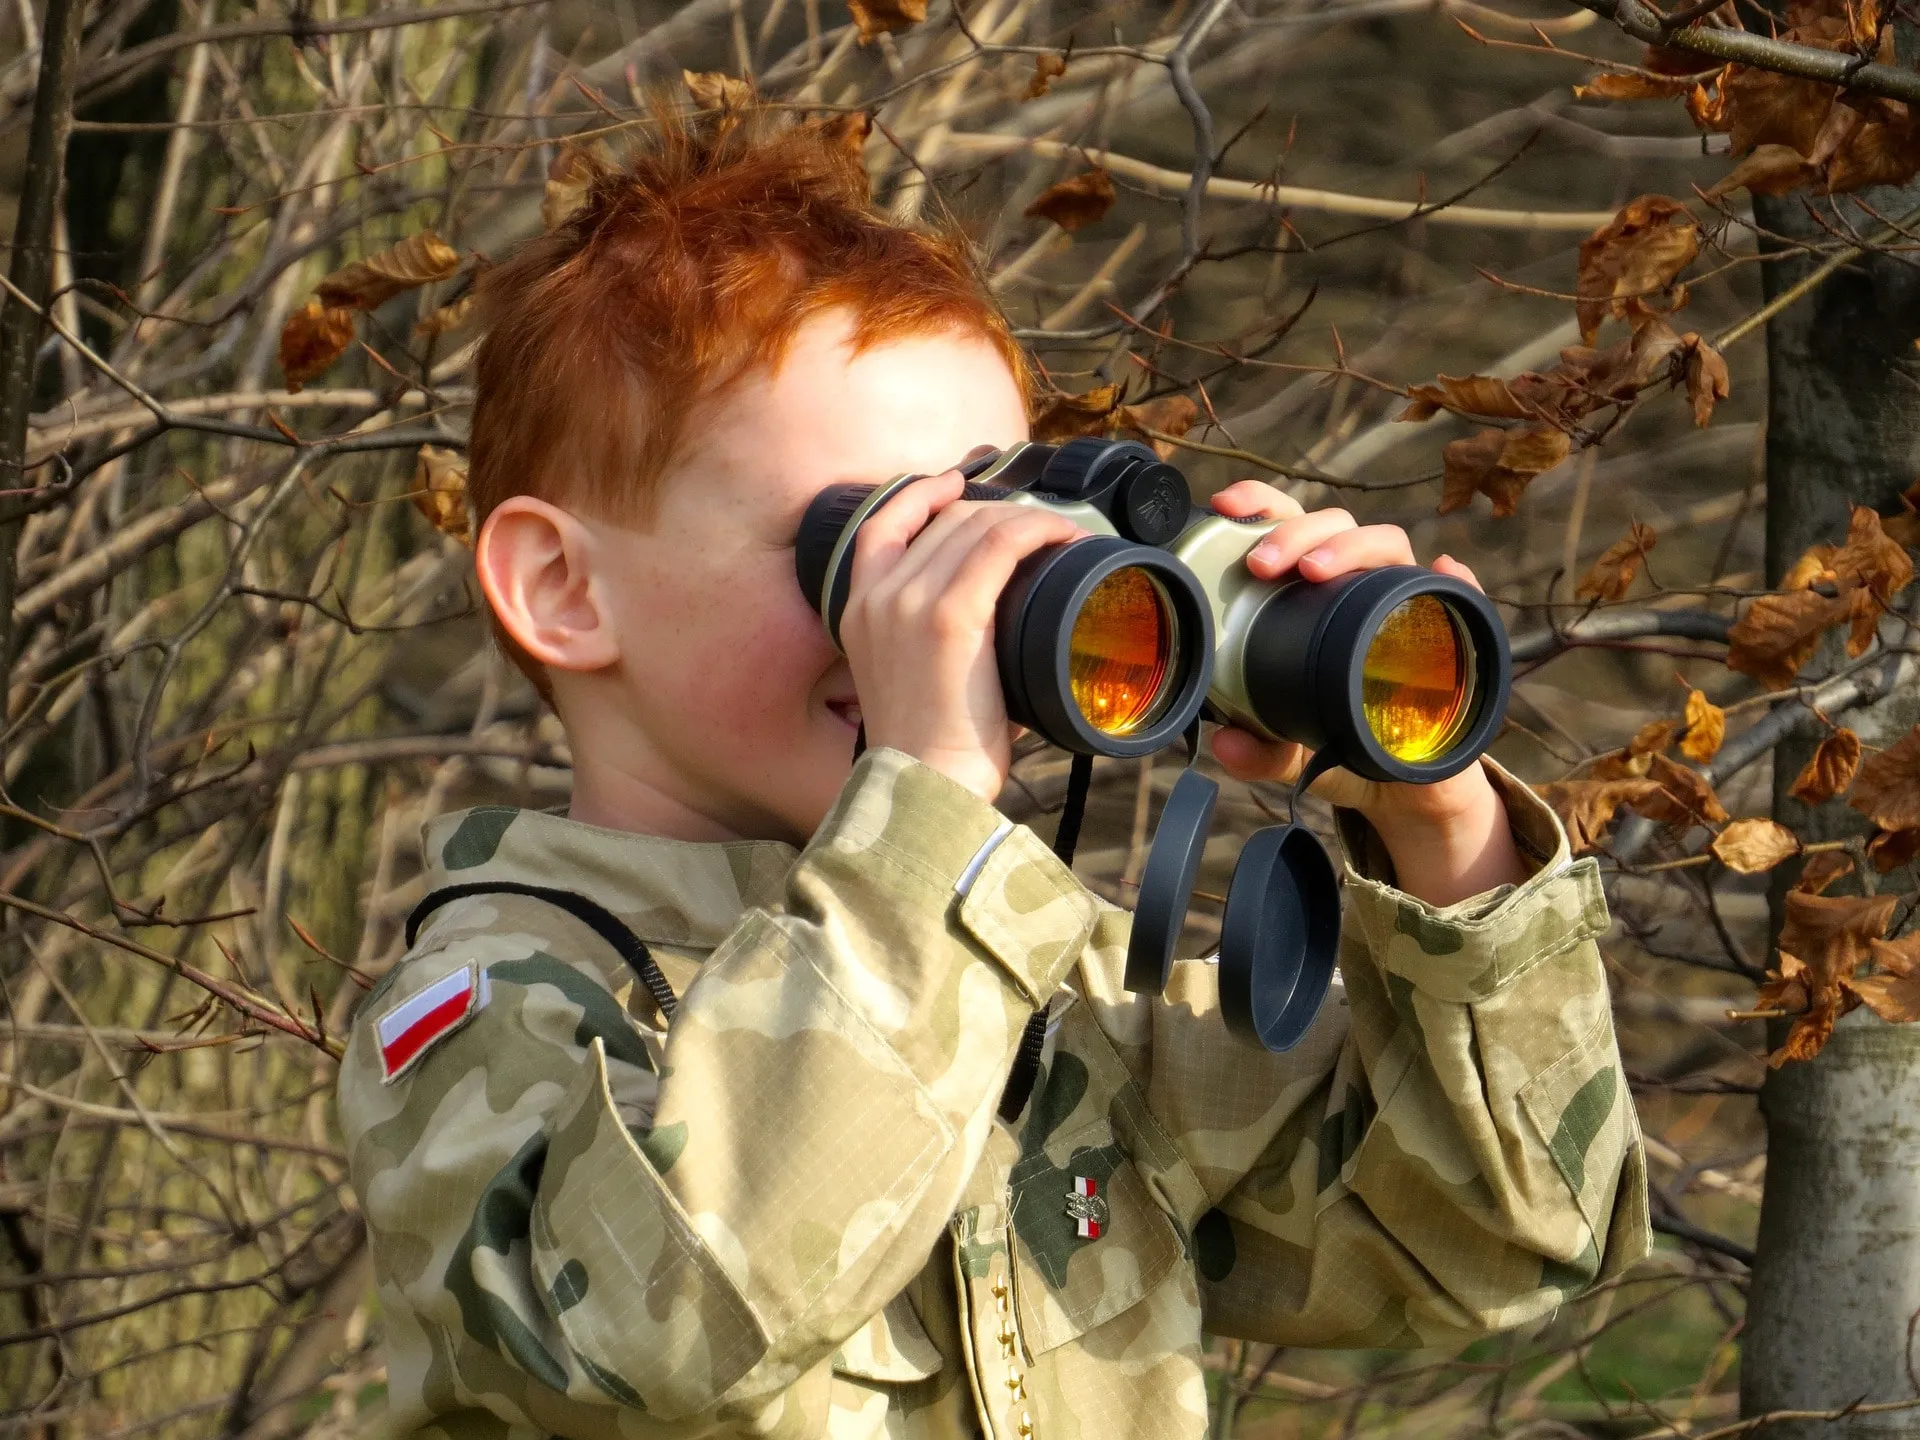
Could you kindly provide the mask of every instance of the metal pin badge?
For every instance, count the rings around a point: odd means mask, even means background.
[[[1093,1177],[1074,1176],[1073,1189],[1066,1197],[1065,1213],[1075,1221],[1077,1237],[1091,1240],[1100,1238],[1108,1221],[1109,1209],[1106,1198],[1099,1194],[1097,1182]]]

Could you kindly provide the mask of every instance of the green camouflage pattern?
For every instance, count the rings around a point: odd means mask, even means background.
[[[902,753],[866,754],[832,814],[803,853],[776,842],[698,845],[599,829],[535,812],[486,807],[437,820],[428,830],[429,887],[506,881],[566,888],[604,905],[647,941],[681,1001],[670,1029],[612,947],[567,911],[533,897],[472,895],[434,911],[407,958],[363,1000],[345,1058],[339,1100],[387,1324],[391,1433],[440,1440],[687,1440],[710,1436],[1026,1440],[1205,1436],[1202,1332],[1291,1345],[1424,1347],[1535,1320],[1648,1251],[1644,1166],[1595,941],[1608,922],[1594,862],[1571,862],[1560,826],[1527,788],[1488,764],[1536,872],[1527,882],[1440,910],[1401,893],[1365,822],[1341,817],[1348,867],[1341,985],[1300,1047],[1272,1056],[1224,1031],[1211,963],[1181,961],[1164,997],[1131,995],[1121,985],[1129,916],[1093,898],[1035,835]],[[392,1081],[384,1081],[375,1024],[409,996],[469,964],[486,977],[486,1002]],[[994,1112],[1026,1016],[1052,1001],[1034,1098],[1011,1126]],[[1100,1236],[1082,1239],[1067,1203],[1079,1176],[1096,1186]]]

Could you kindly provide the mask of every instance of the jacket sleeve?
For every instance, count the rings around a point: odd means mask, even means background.
[[[350,1042],[341,1098],[355,1174],[389,1276],[428,1325],[436,1312],[460,1344],[577,1401],[633,1405],[664,1421],[773,1395],[822,1361],[912,1280],[944,1227],[982,1150],[1022,1026],[1084,950],[1096,904],[1040,841],[952,782],[896,751],[864,755],[837,806],[792,870],[779,911],[750,911],[710,956],[682,998],[657,1063],[607,992],[580,993],[581,972],[521,946],[484,967],[491,996],[485,1011],[394,1084],[383,1086],[366,1021]],[[418,987],[482,951],[416,958]],[[638,1095],[651,1123],[630,1127]],[[463,1375],[470,1388],[511,1386]]]
[[[1539,868],[1523,883],[1438,909],[1395,889],[1379,840],[1357,815],[1339,817],[1348,860],[1340,968],[1343,979],[1300,1048],[1277,1057],[1222,1032],[1213,965],[1183,962],[1167,995],[1133,1025],[1152,1036],[1144,1066],[1149,1104],[1195,1176],[1192,1230],[1209,1332],[1294,1346],[1425,1346],[1526,1323],[1644,1256],[1649,1248],[1643,1151],[1613,1032],[1608,989],[1596,941],[1608,920],[1595,863],[1571,861],[1559,822],[1527,787],[1485,761],[1505,801],[1519,846]]]

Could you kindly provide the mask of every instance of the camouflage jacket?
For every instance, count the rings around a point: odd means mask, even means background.
[[[598,901],[647,942],[681,999],[667,1026],[613,944],[569,911],[527,895],[473,894],[435,910],[410,954],[360,1005],[339,1096],[355,1187],[369,1224],[387,1332],[391,1426],[399,1436],[515,1439],[732,1436],[1003,1440],[1205,1436],[1202,1331],[1288,1345],[1420,1347],[1529,1321],[1647,1252],[1644,1165],[1595,943],[1607,914],[1594,862],[1570,863],[1560,826],[1526,788],[1489,766],[1537,872],[1524,883],[1439,910],[1392,889],[1357,817],[1342,817],[1348,853],[1343,982],[1300,1047],[1272,1056],[1223,1030],[1212,965],[1184,960],[1162,998],[1121,988],[1129,915],[1093,898],[1035,835],[898,751],[864,756],[831,815],[803,853],[776,842],[698,845],[599,829],[539,813],[482,807],[428,827],[429,884],[560,886]],[[1033,1097],[1012,1126],[995,1112],[1027,1016],[1051,1000],[1048,1039]]]

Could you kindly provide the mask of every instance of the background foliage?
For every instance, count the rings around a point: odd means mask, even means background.
[[[1853,1006],[1902,1022],[1920,1011],[1920,947],[1905,931],[1920,822],[1920,737],[1864,748],[1846,714],[1909,681],[1912,508],[1857,511],[1849,536],[1766,583],[1761,469],[1764,320],[1864,254],[1903,255],[1914,218],[1885,201],[1920,165],[1898,17],[1861,3],[1574,9],[1528,0],[1181,0],[1180,4],[917,0],[513,0],[420,7],[370,1],[96,0],[77,11],[13,0],[0,27],[0,208],[32,212],[43,79],[41,36],[77,38],[64,186],[35,292],[16,246],[7,313],[33,346],[0,445],[8,680],[0,835],[0,1432],[39,1435],[363,1435],[376,1426],[385,1377],[365,1237],[331,1111],[333,1068],[356,997],[399,957],[425,818],[476,801],[564,804],[565,736],[486,640],[469,574],[462,473],[474,274],[570,206],[582,146],[619,147],[658,85],[707,110],[770,99],[860,148],[880,202],[901,220],[951,213],[976,237],[985,275],[1041,363],[1037,434],[1132,434],[1181,462],[1202,495],[1248,474],[1411,531],[1417,551],[1467,559],[1508,617],[1521,679],[1499,758],[1546,789],[1583,848],[1601,851],[1617,925],[1607,944],[1623,1044],[1656,1171],[1657,1255],[1542,1328],[1451,1354],[1303,1353],[1228,1342],[1212,1351],[1221,1436],[1735,1434],[1738,1336],[1766,1158],[1754,1097],[1770,1056],[1811,1055]],[[1092,887],[1125,904],[1174,763],[1101,763],[1078,868]],[[1769,819],[1773,746],[1812,714],[1827,735],[1794,792],[1810,802],[1850,795],[1861,833],[1809,843]],[[1218,896],[1237,845],[1283,798],[1229,782],[1202,892]],[[1042,824],[1065,790],[1062,756],[1025,753],[1005,808]],[[1814,239],[1761,233],[1753,192],[1804,198]],[[1807,261],[1799,288],[1762,306],[1761,263]],[[1770,949],[1767,886],[1775,872],[1787,930]],[[1218,926],[1204,898],[1186,936],[1195,954]]]

